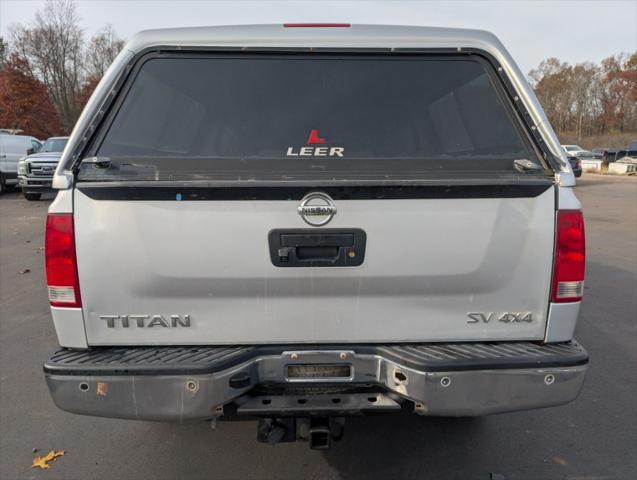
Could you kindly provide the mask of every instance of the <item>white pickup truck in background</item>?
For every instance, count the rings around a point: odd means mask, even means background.
[[[47,283],[52,315],[61,348],[43,366],[53,399],[61,409],[80,414],[144,420],[178,421],[259,418],[258,439],[269,443],[307,439],[313,448],[326,448],[342,434],[345,416],[409,410],[419,415],[472,416],[565,404],[579,395],[589,356],[572,338],[583,293],[585,252],[583,217],[573,191],[574,175],[538,102],[513,60],[494,36],[482,31],[431,28],[334,24],[289,24],[156,30],[138,33],[118,56],[89,101],[67,145],[52,184],[59,192],[48,213],[46,236]]]

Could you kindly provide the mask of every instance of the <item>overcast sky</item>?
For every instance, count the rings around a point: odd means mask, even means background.
[[[78,0],[79,14],[88,37],[106,23],[111,23],[122,37],[127,38],[139,30],[150,28],[230,24],[301,22],[334,22],[402,24],[478,28],[494,32],[503,41],[523,70],[527,72],[545,58],[553,56],[570,63],[589,61],[597,62],[610,54],[637,50],[637,0],[540,1],[512,0],[489,1],[473,0],[439,1],[276,1],[144,0]],[[44,0],[0,0],[0,35],[6,36],[10,26],[15,23],[29,23],[37,10],[42,8]]]

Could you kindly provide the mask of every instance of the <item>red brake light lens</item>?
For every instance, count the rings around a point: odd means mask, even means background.
[[[81,307],[81,301],[77,269],[73,218],[72,214],[49,214],[47,217],[45,239],[46,272],[48,293],[51,306],[66,307]]]
[[[283,26],[286,28],[329,28],[333,27],[340,28],[344,28],[351,27],[351,24],[347,23],[285,23]]]
[[[558,303],[576,302],[582,300],[585,274],[585,239],[584,220],[581,210],[561,210],[557,212],[556,227],[556,239],[552,294],[552,301]]]

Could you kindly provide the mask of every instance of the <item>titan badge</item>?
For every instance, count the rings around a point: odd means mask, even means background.
[[[165,328],[186,327],[191,327],[191,319],[189,314],[181,314],[183,315],[174,314],[166,316],[157,314],[141,314],[137,315],[100,315],[100,319],[105,321],[108,328],[116,328],[116,326],[120,326],[124,328],[130,328],[132,325],[138,328],[146,328],[161,327]]]

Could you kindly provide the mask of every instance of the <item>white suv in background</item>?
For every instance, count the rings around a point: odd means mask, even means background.
[[[5,133],[0,133],[0,193],[4,193],[6,185],[13,185],[17,184],[17,165],[19,160],[29,154],[36,152],[40,149],[42,142],[33,136],[13,135]]]

